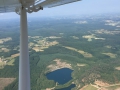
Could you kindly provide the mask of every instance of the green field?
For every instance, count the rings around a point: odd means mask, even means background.
[[[111,84],[115,84],[116,82],[120,82],[120,71],[116,69],[115,68],[120,66],[120,28],[116,26],[111,26],[111,22],[106,22],[106,21],[111,19],[112,23],[119,24],[119,22],[120,18],[119,19],[120,14],[117,15],[107,15],[93,16],[75,19],[62,19],[62,18],[59,20],[55,18],[47,18],[40,20],[37,18],[31,19],[29,23],[28,22],[29,28],[28,27],[29,31],[28,33],[29,37],[29,42],[31,43],[31,47],[29,44],[29,58],[30,60],[31,90],[40,90],[48,88],[52,88],[56,86],[56,83],[52,80],[48,80],[45,74],[49,72],[48,66],[51,65],[57,65],[55,61],[52,60],[59,59],[63,62],[71,65],[73,71],[72,74],[72,81],[62,86],[59,86],[63,88],[71,85],[71,82],[75,82],[76,86],[75,88],[82,88],[83,86],[88,85],[84,90],[97,90],[96,88],[90,85],[90,84],[94,84],[95,80],[100,80],[107,83]],[[7,41],[2,44],[0,44],[0,48],[6,48],[10,51],[9,52],[5,52],[0,49],[0,59],[1,57],[5,60],[8,60],[7,64],[3,67],[5,68],[0,67],[0,78],[4,78],[3,77],[7,78],[11,77],[18,78],[19,66],[19,59],[18,54],[20,49],[19,47],[20,39],[19,37],[20,35],[19,29],[20,30],[18,21],[14,20],[2,21],[0,19],[0,39],[3,39],[9,37],[12,39],[8,41]],[[18,79],[16,79],[16,81],[11,84],[4,89],[5,90],[17,90],[18,88]],[[49,47],[37,52],[33,48],[37,49],[35,48],[47,47],[48,45]],[[113,87],[108,87],[109,90],[114,89],[115,89],[120,86],[117,86]],[[87,23],[82,24],[74,22],[85,21],[86,21]],[[4,65],[0,62],[0,66]],[[17,55],[17,56],[10,57],[13,55]],[[61,38],[56,38],[59,37]]]
[[[89,85],[82,90],[99,90],[93,86]]]
[[[7,65],[15,65],[13,64],[15,60],[16,59],[11,59],[11,60],[7,62]]]
[[[106,89],[111,90],[116,90],[117,89],[118,90],[118,87],[120,90],[120,85],[114,85],[116,86],[111,86],[106,88]]]
[[[5,63],[4,62],[0,62],[0,69],[3,69]]]

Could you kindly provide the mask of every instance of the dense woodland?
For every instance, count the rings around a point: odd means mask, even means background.
[[[50,47],[46,49],[42,52],[37,52],[33,50],[30,47],[30,55],[29,53],[30,59],[31,79],[31,90],[41,90],[47,88],[54,87],[56,83],[52,80],[48,80],[46,76],[46,67],[52,63],[54,59],[59,58],[62,60],[71,64],[74,70],[72,74],[73,79],[64,85],[59,85],[59,86],[55,88],[58,88],[70,86],[72,81],[77,82],[76,84],[79,85],[83,86],[86,84],[93,83],[97,79],[102,80],[109,83],[119,83],[120,81],[120,71],[114,68],[120,66],[120,35],[119,33],[114,35],[106,34],[96,34],[96,36],[101,38],[105,38],[105,40],[98,40],[92,39],[92,41],[88,43],[87,39],[81,37],[85,35],[90,35],[91,33],[95,34],[94,30],[98,30],[103,29],[110,31],[115,30],[120,30],[120,28],[118,27],[105,25],[104,19],[105,20],[111,19],[107,16],[97,16],[98,18],[91,19],[91,17],[87,18],[71,19],[60,19],[60,20],[48,18],[39,20],[37,19],[30,19],[31,21],[28,25],[29,32],[29,36],[39,36],[46,37],[53,36],[60,37],[62,38],[50,39],[49,37],[48,41],[53,41],[55,40],[60,43],[58,44]],[[0,57],[5,57],[3,58],[9,57],[14,54],[19,53],[19,47],[18,50],[14,50],[15,47],[19,46],[19,25],[19,21],[17,20],[13,20],[10,24],[11,20],[3,20],[1,21],[0,22],[0,39],[8,37],[12,37],[12,40],[4,43],[0,45],[0,46],[5,47],[6,47],[11,50],[8,52],[0,52]],[[19,57],[15,57],[15,61],[13,66],[7,65],[2,69],[0,69],[0,78],[8,78],[6,77],[12,78],[16,78],[16,79],[13,83],[6,87],[5,88],[4,90],[17,90],[18,86],[18,76],[19,68],[18,70],[19,64]],[[87,58],[85,57],[81,54],[75,51],[68,49],[62,46],[67,46],[75,48],[92,54],[94,56],[91,58]],[[116,58],[111,58],[110,56],[101,54],[105,52],[110,52],[116,54],[117,54]],[[85,21],[89,22],[85,24],[79,24],[73,23],[76,21]],[[77,63],[81,63],[86,65],[84,67],[80,67],[79,71],[77,66],[76,68]],[[70,36],[75,36],[79,38],[80,39],[75,39]],[[112,46],[109,49],[104,46],[108,45]],[[116,17],[111,20],[117,21]],[[63,33],[62,35],[59,33]]]

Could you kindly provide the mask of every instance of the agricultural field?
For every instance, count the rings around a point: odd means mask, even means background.
[[[16,78],[0,78],[0,90],[2,90],[7,86],[12,83],[15,79]]]
[[[63,88],[70,86],[71,84],[75,84],[75,87],[71,90],[103,90],[101,89],[110,90],[119,90],[120,86],[119,87],[120,79],[120,39],[119,41],[120,35],[119,18],[115,16],[106,16],[102,15],[104,16],[96,16],[96,18],[87,17],[75,19],[70,19],[72,18],[66,19],[60,19],[58,22],[58,19],[54,18],[45,19],[41,21],[40,22],[37,18],[35,19],[29,19],[32,21],[28,23],[29,27],[29,43],[28,41],[29,49],[29,54],[31,74],[31,90],[46,90],[54,87],[54,89]],[[1,88],[4,90],[17,90],[18,86],[17,84],[18,80],[19,64],[19,50],[20,52],[19,43],[20,41],[18,36],[20,35],[19,30],[18,23],[17,23],[10,21],[2,23],[0,20],[0,27],[2,27],[0,30],[0,76],[1,80],[0,82],[4,87]],[[63,85],[57,84],[52,80],[48,80],[46,76],[47,73],[54,71],[63,68],[68,68],[74,71],[72,73],[71,75],[72,79],[68,82]],[[7,81],[10,82],[6,84],[2,83],[2,78],[17,78],[13,80],[9,79]],[[6,26],[4,25],[9,23],[7,22],[12,22],[9,27],[11,27],[10,31]],[[108,18],[111,17],[113,18]]]

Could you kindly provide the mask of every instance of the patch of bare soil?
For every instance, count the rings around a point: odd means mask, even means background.
[[[48,69],[49,67],[49,71],[54,71],[58,69],[65,68],[73,68],[70,66],[72,65],[65,62],[61,61],[61,59],[55,59],[54,61],[57,63],[53,64],[52,64],[47,67]]]
[[[88,41],[92,41],[92,38],[98,40],[105,40],[105,38],[99,38],[94,35],[96,34],[93,34],[89,35],[85,35],[81,37],[84,38],[88,39]]]
[[[15,79],[16,78],[0,78],[0,90],[2,90],[7,86],[12,83]]]
[[[20,54],[18,53],[16,54],[11,55],[12,58],[18,57]]]
[[[110,56],[110,58],[116,58],[117,54],[109,53],[101,53],[108,56]]]
[[[88,58],[92,58],[93,57],[92,54],[89,53],[82,50],[79,50],[75,48],[66,46],[62,46],[70,50],[76,51],[77,52],[81,54],[85,57]]]
[[[95,83],[97,86],[102,86],[100,87],[109,86],[109,84],[105,82],[98,80],[96,80]]]
[[[115,69],[120,70],[120,67],[116,67]]]
[[[83,90],[89,85],[84,85],[86,86],[84,86],[79,90]]]
[[[120,90],[120,88],[115,89],[118,90]]]
[[[86,66],[86,64],[81,64],[77,63],[77,66],[83,67],[81,66]]]
[[[2,43],[12,40],[12,38],[10,37],[6,37],[8,38],[4,38],[0,39],[0,44],[4,44]]]
[[[99,88],[101,89],[97,89],[100,90],[109,90],[105,88]]]
[[[5,48],[0,49],[5,52],[9,52],[9,49]]]
[[[54,90],[55,87],[51,88],[46,88],[46,90]]]

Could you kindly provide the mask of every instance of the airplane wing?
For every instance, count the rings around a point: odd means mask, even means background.
[[[38,6],[42,6],[44,8],[48,7],[49,8],[62,5],[74,2],[79,1],[81,0],[46,0],[42,2],[37,5]]]
[[[21,5],[18,0],[0,0],[0,13],[9,12],[15,12],[15,9],[20,7]]]
[[[40,7],[45,8],[49,8],[62,5],[74,2],[79,1],[81,0],[0,0],[0,13],[9,12],[16,12],[14,11],[22,6],[26,7],[27,8],[31,8],[33,6],[37,7],[36,8]]]
[[[0,0],[0,13],[9,12],[15,12],[19,14],[20,16],[20,34],[21,32],[20,37],[20,51],[19,68],[19,86],[18,84],[19,89],[17,90],[31,90],[30,87],[30,73],[29,56],[28,42],[28,38],[27,21],[27,12],[32,13],[32,12],[36,12],[44,8],[49,8],[62,5],[64,4],[73,3],[71,2],[81,1],[79,0]]]

